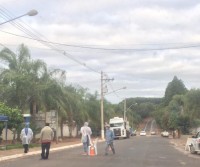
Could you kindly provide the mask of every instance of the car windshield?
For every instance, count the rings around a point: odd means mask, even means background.
[[[123,123],[112,123],[111,122],[110,127],[119,127],[123,126]]]

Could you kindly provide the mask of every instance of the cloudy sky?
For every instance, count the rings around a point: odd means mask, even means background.
[[[16,17],[26,13],[32,9],[38,10],[38,15],[31,17],[25,16],[21,19],[17,19],[13,24],[8,23],[0,25],[0,44],[15,50],[19,44],[23,43],[29,47],[33,59],[41,59],[45,61],[49,67],[64,69],[67,73],[67,84],[80,85],[87,89],[92,93],[97,90],[100,93],[101,82],[100,82],[102,70],[104,79],[115,79],[104,84],[107,89],[108,94],[104,98],[113,103],[117,103],[121,101],[125,98],[136,97],[163,97],[168,83],[172,80],[175,75],[182,80],[188,89],[200,87],[200,28],[200,0],[39,0],[0,0],[0,23],[5,21],[12,17]],[[23,37],[45,40],[53,43],[44,43]],[[128,87],[125,89],[120,89],[124,87]],[[0,45],[0,49],[4,48]]]

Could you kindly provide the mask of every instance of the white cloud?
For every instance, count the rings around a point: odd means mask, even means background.
[[[38,32],[46,37],[50,41],[70,44],[103,48],[117,48],[121,49],[128,48],[136,49],[151,48],[158,48],[175,47],[193,45],[200,42],[199,28],[200,24],[200,2],[196,0],[161,0],[108,0],[84,0],[59,0],[55,1],[51,0],[35,1],[31,0],[27,1],[23,0],[18,0],[18,6],[16,9],[15,0],[2,0],[1,9],[7,9],[17,16],[22,14],[33,8],[38,9],[39,15],[32,17],[24,17],[21,19]],[[152,97],[162,97],[168,83],[173,79],[174,75],[183,80],[185,84],[188,88],[200,88],[199,74],[200,68],[199,48],[197,47],[186,49],[156,50],[148,51],[133,51],[129,50],[125,51],[85,49],[54,45],[58,48],[68,53],[75,59],[82,63],[86,64],[88,68],[83,66],[63,55],[52,50],[38,42],[6,34],[0,31],[0,42],[15,50],[17,45],[24,43],[30,48],[33,58],[41,59],[45,61],[49,66],[64,69],[67,73],[67,83],[79,84],[88,89],[92,92],[96,91],[100,92],[100,74],[92,71],[91,68],[98,72],[102,71],[107,73],[110,78],[115,78],[109,91],[125,86],[128,88],[117,92],[119,97],[114,94],[110,94],[105,97],[112,102],[117,102],[126,97],[135,97],[139,96]],[[18,30],[8,23],[0,27],[0,30],[8,31],[16,34],[25,35],[24,33]],[[0,18],[0,22],[4,21]]]

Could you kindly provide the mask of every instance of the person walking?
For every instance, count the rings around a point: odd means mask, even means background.
[[[81,127],[80,131],[82,135],[81,140],[83,144],[83,148],[84,152],[83,155],[88,155],[88,148],[90,144],[91,138],[90,138],[92,133],[91,129],[88,125],[88,122],[85,122],[83,126]]]
[[[53,141],[54,134],[53,130],[49,127],[49,123],[47,123],[46,122],[45,127],[42,128],[40,135],[41,148],[42,150],[41,155],[41,159],[48,159],[49,155],[50,147],[52,139]]]
[[[25,126],[21,131],[20,137],[22,141],[22,144],[24,149],[24,153],[28,153],[29,149],[29,145],[33,137],[33,133],[31,128],[29,128],[29,124],[25,124]]]
[[[113,142],[114,140],[114,134],[112,130],[110,130],[110,125],[108,124],[106,124],[106,129],[105,138],[106,142],[105,155],[108,155],[109,147],[110,147],[113,153],[114,154],[115,154],[115,150]]]

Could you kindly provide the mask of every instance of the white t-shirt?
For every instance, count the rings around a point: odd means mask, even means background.
[[[82,135],[82,139],[81,139],[83,143],[86,142],[87,142],[87,138],[86,138],[88,134],[89,141],[90,143],[90,136],[92,133],[91,128],[87,126],[83,126],[83,128],[82,126],[80,131]]]
[[[21,141],[22,139],[22,144],[30,144],[30,140],[31,141],[33,137],[33,133],[31,129],[29,128],[27,128],[27,130],[27,135],[25,130],[26,128],[25,128],[23,129],[22,130],[20,135]]]

